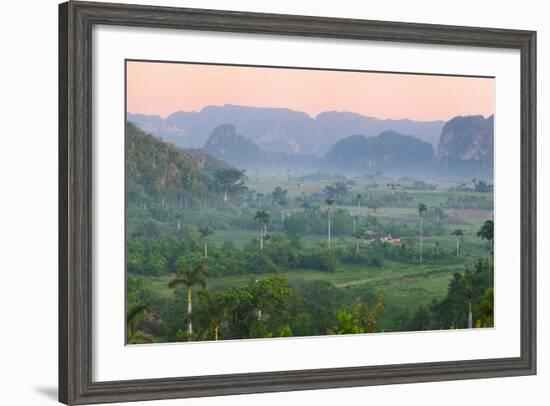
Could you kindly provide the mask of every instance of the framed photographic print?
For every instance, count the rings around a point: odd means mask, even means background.
[[[59,7],[60,311],[59,401],[75,404],[237,394],[536,374],[536,226],[536,85],[535,32],[510,30],[68,1]]]

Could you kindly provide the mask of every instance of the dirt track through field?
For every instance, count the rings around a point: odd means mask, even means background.
[[[493,211],[491,210],[487,210],[465,209],[455,209],[450,211],[451,214],[461,217],[469,217],[486,218],[490,217],[493,213]]]
[[[415,279],[428,277],[437,274],[453,273],[462,268],[462,264],[458,266],[444,269],[427,269],[422,272],[418,272],[407,275],[407,274],[397,276],[395,275],[387,275],[376,277],[365,278],[336,284],[334,286],[338,288],[341,288],[360,285],[371,282],[383,282],[384,284],[399,285],[408,282],[413,282]]]

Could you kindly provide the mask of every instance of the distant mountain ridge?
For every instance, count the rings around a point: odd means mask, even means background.
[[[343,138],[353,134],[360,134],[366,137],[374,137],[386,131],[393,131],[402,134],[407,134],[429,143],[435,148],[437,147],[441,131],[446,121],[439,120],[433,121],[416,121],[408,119],[393,120],[393,119],[382,120],[375,118],[364,116],[358,113],[344,112],[336,112],[332,111],[320,113],[315,119],[321,132],[321,136],[330,140],[333,134],[339,134],[339,137]]]
[[[286,169],[290,168],[299,169],[311,169],[319,167],[323,158],[311,155],[292,155],[282,152],[269,152],[262,149],[255,143],[237,132],[235,126],[231,124],[222,124],[214,129],[207,141],[203,149],[206,153],[215,158],[226,162],[237,168],[246,170],[271,169]]]
[[[383,131],[377,134],[365,135],[377,127],[365,125],[365,131],[331,137],[331,133],[344,133],[373,120],[353,113],[322,112],[313,122],[306,114],[284,109],[245,108],[237,106],[208,107],[199,113],[176,113],[165,119],[158,116],[128,115],[140,127],[162,140],[180,147],[207,173],[212,173],[212,169],[225,165],[249,170],[262,169],[328,169],[357,172],[381,172],[426,175],[441,177],[477,177],[491,179],[493,175],[494,117],[472,116],[458,116],[450,120],[442,126],[435,154],[432,143],[426,142],[414,135],[392,130]],[[278,129],[260,136],[249,137],[234,123],[243,118],[242,111],[250,113],[252,117],[245,125],[249,132],[256,128],[262,129],[274,128]],[[190,148],[181,146],[191,139],[197,144],[203,137],[193,137],[193,128],[190,124],[199,125],[200,131],[212,126],[212,131],[206,135],[203,143]],[[291,137],[286,131],[292,127],[300,137]],[[311,123],[322,123],[321,130],[312,128]],[[306,131],[313,131],[316,139],[308,139]],[[405,120],[397,120],[393,126],[405,125]],[[226,121],[217,122],[221,110]],[[285,121],[285,117],[296,121],[291,125]],[[183,128],[178,123],[182,118],[187,129]],[[317,140],[317,146],[307,146]],[[383,121],[374,119],[378,126]]]
[[[197,112],[176,112],[163,119],[159,116],[128,113],[127,118],[144,130],[153,134],[162,139],[182,148],[200,148],[205,144],[215,128],[224,123],[232,123],[240,133],[267,152],[283,152],[289,155],[324,155],[333,143],[352,134],[360,134],[370,137],[389,130],[411,135],[437,146],[440,134],[445,122],[441,121],[385,120],[364,116],[360,114],[347,112],[323,112],[313,118],[303,112],[280,108],[265,108],[232,105],[208,106]]]
[[[375,137],[366,137],[362,135],[353,135],[337,142],[331,147],[325,158],[329,167],[339,170],[355,173],[372,173],[380,170],[385,173],[427,175],[433,170],[435,155],[432,145],[412,136],[400,134],[394,131],[385,131]]]
[[[224,161],[236,163],[242,168],[261,165],[268,157],[268,153],[264,151],[253,142],[240,134],[238,134],[235,127],[231,124],[222,124],[214,129],[203,149],[213,156]]]
[[[330,169],[340,172],[364,174],[380,171],[397,174],[410,174],[427,175],[433,168],[435,156],[433,147],[428,143],[411,136],[403,135],[393,131],[386,131],[375,137],[366,137],[362,135],[354,135],[335,142],[324,157],[290,155],[279,152],[268,152],[263,150],[252,141],[237,132],[235,126],[228,124],[223,124],[214,129],[203,150],[217,159],[225,161],[236,167],[247,170],[294,169],[310,169],[315,170]]]

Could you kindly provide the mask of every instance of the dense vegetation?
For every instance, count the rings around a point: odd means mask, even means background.
[[[128,124],[126,129],[127,277],[127,303],[128,343],[137,343],[362,333],[493,326],[492,207],[492,186],[486,182],[465,180],[446,182],[423,179],[389,177],[378,171],[352,177],[337,173],[287,171],[249,175],[199,150],[182,150],[164,143]]]

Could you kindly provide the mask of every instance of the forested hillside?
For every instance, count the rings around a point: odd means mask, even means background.
[[[166,199],[192,198],[198,194],[203,194],[208,188],[208,179],[188,154],[178,148],[157,140],[151,135],[147,134],[131,123],[127,123],[126,134],[126,190],[131,201],[155,199],[159,197]]]
[[[223,187],[224,176],[233,173],[240,177],[241,173],[225,162],[217,159],[202,150],[182,150],[175,146],[168,144],[141,130],[128,121],[126,128],[126,179],[127,231],[132,232],[146,228],[151,232],[159,233],[181,228],[185,220],[182,214],[184,208],[207,206],[209,201],[213,201]]]
[[[427,175],[432,171],[434,162],[434,151],[432,146],[428,143],[411,136],[403,135],[393,131],[386,131],[375,137],[366,137],[362,135],[354,135],[339,141],[331,147],[326,157],[328,165],[338,170],[345,170],[349,172],[361,174],[382,171],[392,174],[409,175],[413,174],[420,175]]]

